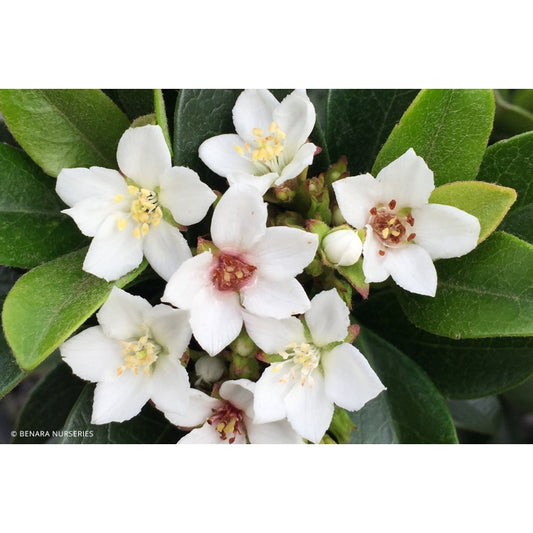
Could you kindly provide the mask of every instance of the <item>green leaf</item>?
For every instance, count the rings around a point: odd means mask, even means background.
[[[533,114],[530,109],[524,106],[525,100],[522,103],[522,97],[518,97],[518,93],[514,98],[500,90],[494,91],[496,105],[495,116],[494,135],[496,139],[505,138],[528,131],[533,130]],[[510,97],[512,101],[508,101]]]
[[[382,90],[366,89],[362,90],[344,89],[328,91],[326,106],[326,138],[331,160],[336,161],[342,156],[346,156],[351,175],[369,172],[381,147],[386,140],[394,126],[399,120],[419,90],[405,89],[388,89]]]
[[[351,414],[351,418],[358,429],[353,431],[351,442],[366,443],[373,442],[394,443],[457,443],[457,437],[452,419],[443,397],[426,375],[414,362],[393,346],[367,329],[362,328],[355,343],[367,359],[387,389],[357,412]]]
[[[121,135],[129,127],[129,120],[115,104],[101,90],[53,90],[29,89],[25,90],[3,89],[0,92],[0,110],[13,136],[30,157],[49,175],[56,176],[64,168],[99,166],[116,169],[116,149]]]
[[[20,367],[27,370],[34,368],[83,324],[105,301],[114,285],[122,287],[133,279],[146,268],[146,260],[141,266],[114,282],[109,283],[82,270],[82,265],[88,248],[84,248],[42,265],[28,272],[17,281],[7,297],[3,309],[3,325],[7,340]]]
[[[110,89],[103,92],[110,97],[125,113],[130,121],[132,121],[141,116],[152,114],[154,111],[154,91],[151,89]]]
[[[356,289],[363,298],[367,298],[369,293],[369,284],[365,282],[365,276],[362,269],[362,261],[360,260],[354,264],[350,266],[336,266],[335,268],[342,276],[346,278],[352,287]]]
[[[69,366],[64,363],[60,363],[47,374],[41,380],[31,392],[19,416],[16,427],[17,435],[12,442],[17,443],[42,443],[57,440],[58,432],[63,426],[69,413],[85,386],[85,382],[73,375]]]
[[[140,414],[130,420],[120,423],[112,423],[100,425],[91,424],[94,384],[86,384],[83,390],[67,419],[63,428],[63,435],[60,439],[59,443],[80,444],[130,444],[175,443],[184,435],[165,418],[163,414],[148,404],[142,410]]]
[[[157,119],[157,123],[161,128],[163,132],[164,137],[168,147],[172,156],[172,144],[169,131],[164,98],[162,90],[156,89],[153,94],[155,111]]]
[[[21,151],[8,145],[0,144],[0,181],[2,188],[0,199],[0,264],[25,268],[31,268],[62,255],[87,243],[87,239],[81,233],[71,218],[59,212],[66,207],[54,191],[55,183],[47,176]]]
[[[411,148],[423,158],[434,174],[436,186],[453,181],[467,181],[475,179],[491,132],[494,114],[494,98],[491,90],[464,90],[432,89],[421,91],[404,114],[400,122],[393,130],[377,157],[372,173],[375,177],[381,169]]]
[[[490,397],[470,400],[451,400],[447,402],[449,408],[457,428],[484,434],[489,435],[494,435],[498,430],[501,423],[502,413],[501,404],[497,397],[491,396]]]
[[[465,339],[457,340],[428,333],[414,326],[405,316],[392,289],[388,289],[372,295],[368,300],[360,303],[354,311],[356,319],[366,327],[371,329],[411,358],[422,368],[445,397],[457,399],[477,398],[501,393],[519,384],[533,374],[533,337],[502,337],[478,339]]]
[[[417,326],[432,333],[453,338],[470,338],[508,336],[527,336],[533,334],[533,287],[531,283],[533,276],[533,246],[509,234],[499,232],[493,234],[473,251],[461,258],[442,260],[436,263],[438,282],[436,297],[429,297],[398,291],[399,300],[408,318]]]
[[[455,182],[446,184],[435,189],[428,200],[432,203],[450,205],[469,213],[478,218],[481,228],[478,242],[485,240],[498,226],[516,199],[517,195],[514,189],[480,181],[470,181],[468,182]]]
[[[518,195],[517,202],[512,206],[500,229],[533,243],[533,192],[532,182],[533,170],[533,132],[528,132],[494,144],[488,147],[482,162],[477,180],[491,181],[515,189]]]

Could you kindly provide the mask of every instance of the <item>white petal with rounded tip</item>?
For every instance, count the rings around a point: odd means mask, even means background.
[[[305,342],[304,328],[300,320],[294,317],[290,317],[285,319],[278,319],[259,316],[243,311],[244,322],[246,331],[255,344],[266,353],[272,354],[278,353],[292,343],[300,344]]]
[[[199,147],[199,157],[207,167],[220,176],[228,178],[230,173],[237,172],[254,175],[255,171],[255,166],[251,160],[243,155],[240,155],[234,147],[239,145],[244,151],[244,141],[236,134],[223,134],[205,140]]]
[[[210,272],[215,260],[210,252],[204,252],[185,261],[169,279],[162,298],[162,302],[168,302],[178,307],[189,309],[191,308],[198,292],[212,284],[210,278]]]
[[[303,437],[317,444],[322,438],[330,425],[334,409],[334,403],[326,396],[324,378],[316,369],[312,374],[314,382],[311,388],[307,382],[304,386],[298,384],[292,388],[285,398],[285,403],[287,411],[287,419],[295,430]]]
[[[236,184],[228,189],[221,198],[214,211],[211,224],[211,237],[216,246],[222,249],[226,248],[246,251],[265,234],[267,215],[267,206],[257,190],[243,184]]]
[[[436,291],[437,283],[437,274],[429,253],[425,249],[418,245],[414,244],[408,244],[394,249],[388,248],[384,257],[383,266],[389,271],[391,276],[398,285],[409,292],[430,296],[434,296]]]
[[[292,155],[304,144],[315,126],[316,116],[314,107],[310,100],[305,93],[294,91],[283,99],[279,106],[277,106],[273,112],[273,120],[286,135],[284,142],[285,150]]]
[[[228,440],[222,440],[220,437],[220,433],[212,426],[206,422],[202,427],[193,430],[178,441],[178,444],[229,444]]]
[[[275,185],[279,185],[286,181],[296,177],[301,174],[302,171],[312,163],[316,148],[314,144],[310,143],[306,143],[298,149],[290,161],[282,170],[279,178],[275,181]]]
[[[106,381],[115,379],[117,370],[122,365],[123,361],[122,348],[118,342],[105,336],[101,327],[95,326],[83,331],[64,342],[59,348],[61,355],[65,361],[72,369],[73,373],[85,380],[96,382],[105,380]]]
[[[142,245],[141,239],[136,239],[133,234],[131,224],[121,231],[118,228],[117,223],[120,216],[114,214],[107,217],[101,225],[92,241],[84,261],[83,270],[109,281],[117,279],[139,266],[143,258]]]
[[[56,191],[59,196],[67,205],[72,206],[83,200],[93,197],[106,198],[112,199],[119,194],[127,195],[127,188],[126,183],[123,177],[118,171],[99,167],[93,167],[89,168],[76,168],[64,169],[58,174],[56,185]]]
[[[233,172],[227,175],[228,183],[232,186],[239,183],[247,185],[257,189],[260,195],[264,195],[267,190],[268,190],[278,178],[278,174],[273,172],[261,175],[252,175],[251,173]]]
[[[123,206],[118,205],[112,198],[93,197],[81,201],[72,207],[61,211],[73,219],[80,230],[84,235],[94,237],[98,230],[107,217],[114,214],[119,217],[129,220],[131,219],[130,211]]]
[[[375,235],[372,227],[368,225],[366,228],[366,236],[363,245],[363,271],[365,275],[365,282],[369,283],[376,282],[381,282],[389,277],[389,272],[383,264],[385,256],[378,255],[380,250],[387,252],[387,249],[382,245],[380,240]]]
[[[204,183],[200,179],[197,173],[190,169],[183,167],[173,167],[163,174],[160,181],[160,185],[159,200],[162,205],[170,210],[174,218],[179,224],[188,225],[194,224],[200,222],[205,216],[209,208],[216,198],[215,193]]]
[[[433,260],[443,258],[459,257],[468,253],[476,247],[480,231],[480,224],[478,219],[472,215],[452,206],[437,204],[428,204],[421,208],[411,210],[414,221],[413,231],[416,235],[414,241],[425,249],[430,255]]]
[[[148,400],[150,396],[149,392],[148,381],[142,373],[136,375],[128,369],[118,379],[111,382],[99,382],[95,388],[91,424],[103,424],[111,422],[121,422],[128,420],[137,415]]]
[[[150,125],[140,127],[130,128],[124,132],[118,144],[117,151],[117,162],[122,173],[142,187],[152,189],[159,185],[159,179],[171,166],[171,156],[160,126]]]
[[[332,185],[339,208],[346,221],[352,226],[358,229],[363,229],[371,217],[370,210],[382,201],[380,184],[368,173],[357,176],[344,178],[334,182]]]
[[[164,412],[167,419],[177,426],[185,428],[189,428],[197,426],[204,423],[213,413],[213,409],[223,405],[221,401],[209,396],[201,391],[196,389],[189,389],[189,396],[188,407],[184,413]]]
[[[383,196],[381,199],[384,204],[388,204],[392,200],[396,200],[396,209],[400,209],[403,207],[420,207],[427,203],[430,195],[434,188],[434,180],[433,173],[428,167],[422,157],[416,155],[411,147],[401,156],[382,169],[375,178],[382,183]]]
[[[254,418],[253,402],[256,383],[246,379],[239,379],[237,380],[225,381],[220,388],[220,396],[245,413],[249,417],[252,419]]]
[[[294,430],[287,420],[280,420],[272,423],[256,424],[247,421],[246,425],[248,437],[251,444],[304,444],[302,439]]]
[[[169,411],[177,413],[184,412],[188,409],[190,386],[187,371],[181,364],[177,356],[169,355],[161,355],[154,364],[155,367],[150,378],[150,397],[160,411],[165,412]]]
[[[179,230],[162,219],[156,227],[151,226],[148,233],[143,237],[143,251],[146,258],[154,270],[166,281],[176,272],[183,262],[192,257],[192,254],[187,242]]]
[[[190,311],[190,324],[194,335],[197,341],[208,354],[214,356],[231,343],[241,331],[243,322],[242,310],[237,293],[229,291],[222,292],[212,288],[204,288],[197,293]]]
[[[255,137],[251,131],[255,128],[262,128],[264,135],[268,135],[268,129],[273,120],[273,113],[275,108],[279,106],[279,102],[276,99],[268,90],[262,89],[257,90],[247,89],[242,92],[237,99],[233,111],[233,121],[237,134],[246,142],[252,143]]]
[[[307,265],[314,259],[318,246],[318,235],[300,229],[283,226],[267,228],[262,238],[254,244],[250,251],[262,275],[266,276],[272,279],[286,279],[300,274]]]
[[[348,333],[348,328],[350,324],[348,308],[339,295],[336,289],[332,289],[327,291],[323,291],[312,298],[310,308],[305,314],[305,319],[315,345],[320,347],[336,341],[343,341],[346,337]]]
[[[158,304],[151,309],[145,316],[145,322],[151,332],[153,338],[160,346],[164,346],[169,354],[181,357],[190,343],[192,332],[189,323],[189,312],[182,309],[176,309],[164,304]]]
[[[116,287],[113,287],[108,298],[101,308],[97,313],[97,319],[103,330],[107,336],[119,340],[126,340],[140,337],[145,335],[145,330],[142,326],[145,320],[145,316],[152,312],[152,306],[143,298],[139,296],[130,294],[123,290]]]
[[[334,403],[343,408],[353,411],[359,409],[385,389],[379,378],[373,370],[364,356],[352,345],[345,343],[335,347],[328,353],[322,355],[321,360],[325,375],[325,389],[328,396]]]
[[[297,280],[293,278],[278,280],[273,280],[269,278],[257,276],[255,284],[242,288],[240,292],[243,307],[252,313],[262,316],[277,318],[287,318],[292,315],[305,312],[310,306],[309,300],[303,288]]]
[[[254,403],[255,423],[265,423],[280,420],[286,417],[287,412],[284,400],[285,397],[295,385],[295,381],[291,379],[281,380],[288,373],[290,368],[289,364],[284,365],[277,371],[273,369],[278,368],[276,362],[265,369],[256,384],[254,396]]]

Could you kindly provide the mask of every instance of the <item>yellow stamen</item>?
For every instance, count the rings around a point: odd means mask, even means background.
[[[389,235],[389,231],[390,231],[388,227],[383,229],[381,234],[384,239],[387,239]]]
[[[124,197],[124,195],[122,194],[118,194],[112,199],[117,203],[121,202]]]
[[[263,130],[260,128],[253,128],[252,133],[255,136],[259,137],[263,137]]]
[[[133,234],[135,238],[140,239],[141,235],[141,233],[139,228],[138,226],[133,230]]]
[[[234,148],[237,152],[238,153],[242,156],[244,153],[244,151],[242,147],[237,145],[235,145]]]
[[[123,231],[126,227],[128,222],[127,220],[123,218],[119,218],[117,222],[117,224],[119,231]]]

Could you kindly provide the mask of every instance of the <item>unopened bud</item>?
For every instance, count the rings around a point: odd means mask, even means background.
[[[328,261],[337,266],[349,266],[355,264],[360,258],[362,251],[362,243],[360,238],[356,232],[350,229],[343,229],[331,232],[322,240],[322,247]]]
[[[203,381],[207,383],[213,383],[222,377],[225,367],[224,362],[219,358],[206,355],[196,361],[195,366],[195,370],[198,377]]]

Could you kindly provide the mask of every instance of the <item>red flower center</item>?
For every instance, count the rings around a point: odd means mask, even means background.
[[[392,210],[396,207],[396,200],[390,200],[388,207],[373,207],[370,211],[371,217],[369,223],[378,237],[384,245],[392,247],[412,240],[417,236],[413,233],[408,233],[407,225],[413,226],[414,220],[410,213],[405,216],[400,215]]]
[[[221,441],[229,438],[229,444],[232,444],[235,440],[238,434],[243,434],[244,426],[244,415],[242,411],[229,402],[225,402],[223,406],[213,410],[213,415],[208,418],[207,422],[214,427],[219,432]]]
[[[216,288],[221,291],[238,291],[247,284],[250,279],[254,274],[256,267],[247,263],[236,256],[224,252],[220,252],[217,257],[217,262],[212,272],[212,281]]]

